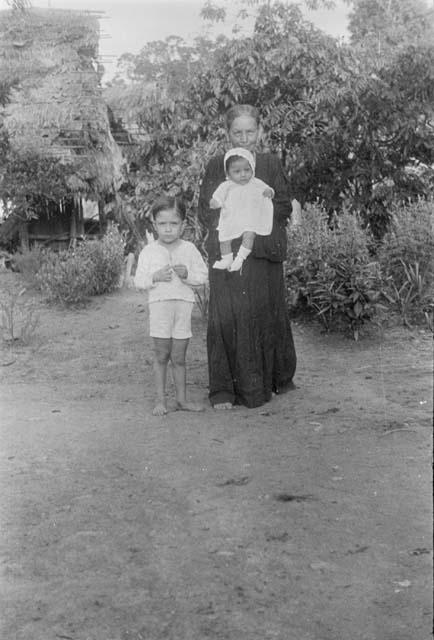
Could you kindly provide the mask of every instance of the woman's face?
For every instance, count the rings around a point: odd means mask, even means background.
[[[233,147],[241,147],[248,150],[253,153],[254,153],[260,132],[260,129],[256,121],[253,117],[246,115],[241,115],[234,119],[228,131],[228,138]]]

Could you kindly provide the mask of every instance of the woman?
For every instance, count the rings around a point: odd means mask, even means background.
[[[256,153],[255,149],[261,133],[257,109],[249,105],[235,105],[226,114],[227,135],[231,147],[243,147],[255,155],[256,164],[255,175],[275,191],[273,226],[270,236],[256,236],[251,255],[244,261],[242,271],[231,272],[209,268],[210,292],[207,340],[210,390],[208,395],[214,409],[231,409],[235,403],[253,407],[260,406],[271,399],[272,393],[281,393],[291,387],[296,365],[296,355],[285,300],[285,292],[282,262],[286,259],[286,226],[291,210],[288,181],[278,158],[268,153]],[[219,210],[211,209],[209,205],[213,192],[226,177],[223,162],[224,155],[213,157],[208,165],[202,182],[199,200],[199,219],[208,232],[206,246],[210,265],[220,258],[217,229]],[[236,253],[241,243],[241,238],[232,241],[232,250]]]

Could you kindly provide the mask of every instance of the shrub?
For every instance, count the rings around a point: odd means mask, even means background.
[[[65,305],[71,305],[83,303],[89,296],[96,295],[113,291],[120,281],[124,260],[124,238],[115,228],[111,228],[101,240],[87,240],[74,249],[48,254],[37,275],[37,279],[41,288],[47,295],[49,300],[61,303]]]
[[[85,260],[83,256],[78,252],[71,250],[65,250],[58,253],[52,252],[47,255],[47,259],[38,272],[37,277],[41,290],[46,294],[49,301],[58,302],[65,305],[73,305],[83,303],[91,294],[92,271],[93,265],[90,259]]]
[[[354,338],[358,339],[361,326],[372,320],[383,307],[380,302],[382,291],[382,279],[378,263],[372,260],[368,249],[371,239],[357,217],[346,212],[335,218],[330,225],[327,214],[317,206],[308,206],[303,213],[301,223],[288,231],[288,258],[286,268],[287,283],[293,307],[297,309],[314,311],[327,329],[350,330]]]
[[[10,342],[18,341],[22,344],[28,344],[33,336],[36,330],[40,320],[34,301],[25,299],[24,296],[26,289],[18,286],[10,286],[1,292],[0,303],[0,327],[3,340]]]
[[[12,267],[20,273],[27,284],[33,287],[39,287],[39,282],[37,275],[45,260],[47,255],[47,250],[36,245],[30,249],[23,249],[20,251],[13,254],[12,259]]]
[[[309,310],[307,295],[307,283],[311,281],[319,271],[323,258],[323,253],[328,240],[328,216],[321,208],[311,205],[307,205],[297,226],[289,228],[288,235],[288,252],[286,266],[286,274],[289,298],[289,306],[294,310]]]
[[[385,297],[391,305],[400,315],[405,324],[426,318],[428,309],[432,307],[433,301],[432,289],[434,282],[434,243],[433,212],[434,202],[430,200],[420,200],[406,205],[397,205],[393,207],[391,223],[378,250],[377,254],[386,282]]]
[[[77,251],[77,255],[82,258],[84,262],[90,261],[92,263],[91,280],[89,284],[91,295],[97,295],[113,291],[118,286],[121,276],[124,263],[124,254],[125,242],[124,238],[115,227],[111,227],[106,234],[101,240],[88,240],[78,247]]]

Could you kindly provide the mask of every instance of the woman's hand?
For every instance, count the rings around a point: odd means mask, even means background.
[[[165,266],[153,273],[152,279],[154,283],[157,282],[167,282],[172,280],[173,274],[172,268],[169,264],[165,265]]]
[[[184,279],[186,279],[188,275],[188,270],[186,266],[182,264],[176,264],[178,265],[173,265],[173,271],[177,274],[179,278]]]

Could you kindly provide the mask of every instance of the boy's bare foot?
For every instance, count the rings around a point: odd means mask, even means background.
[[[164,403],[160,402],[158,402],[151,413],[155,416],[162,416],[167,414],[168,412],[166,407]]]
[[[232,403],[228,402],[224,402],[226,403],[218,403],[212,406],[216,410],[230,410],[234,408]]]
[[[197,412],[204,411],[205,407],[204,406],[189,402],[183,402],[177,401],[177,408],[178,410],[187,411]]]

